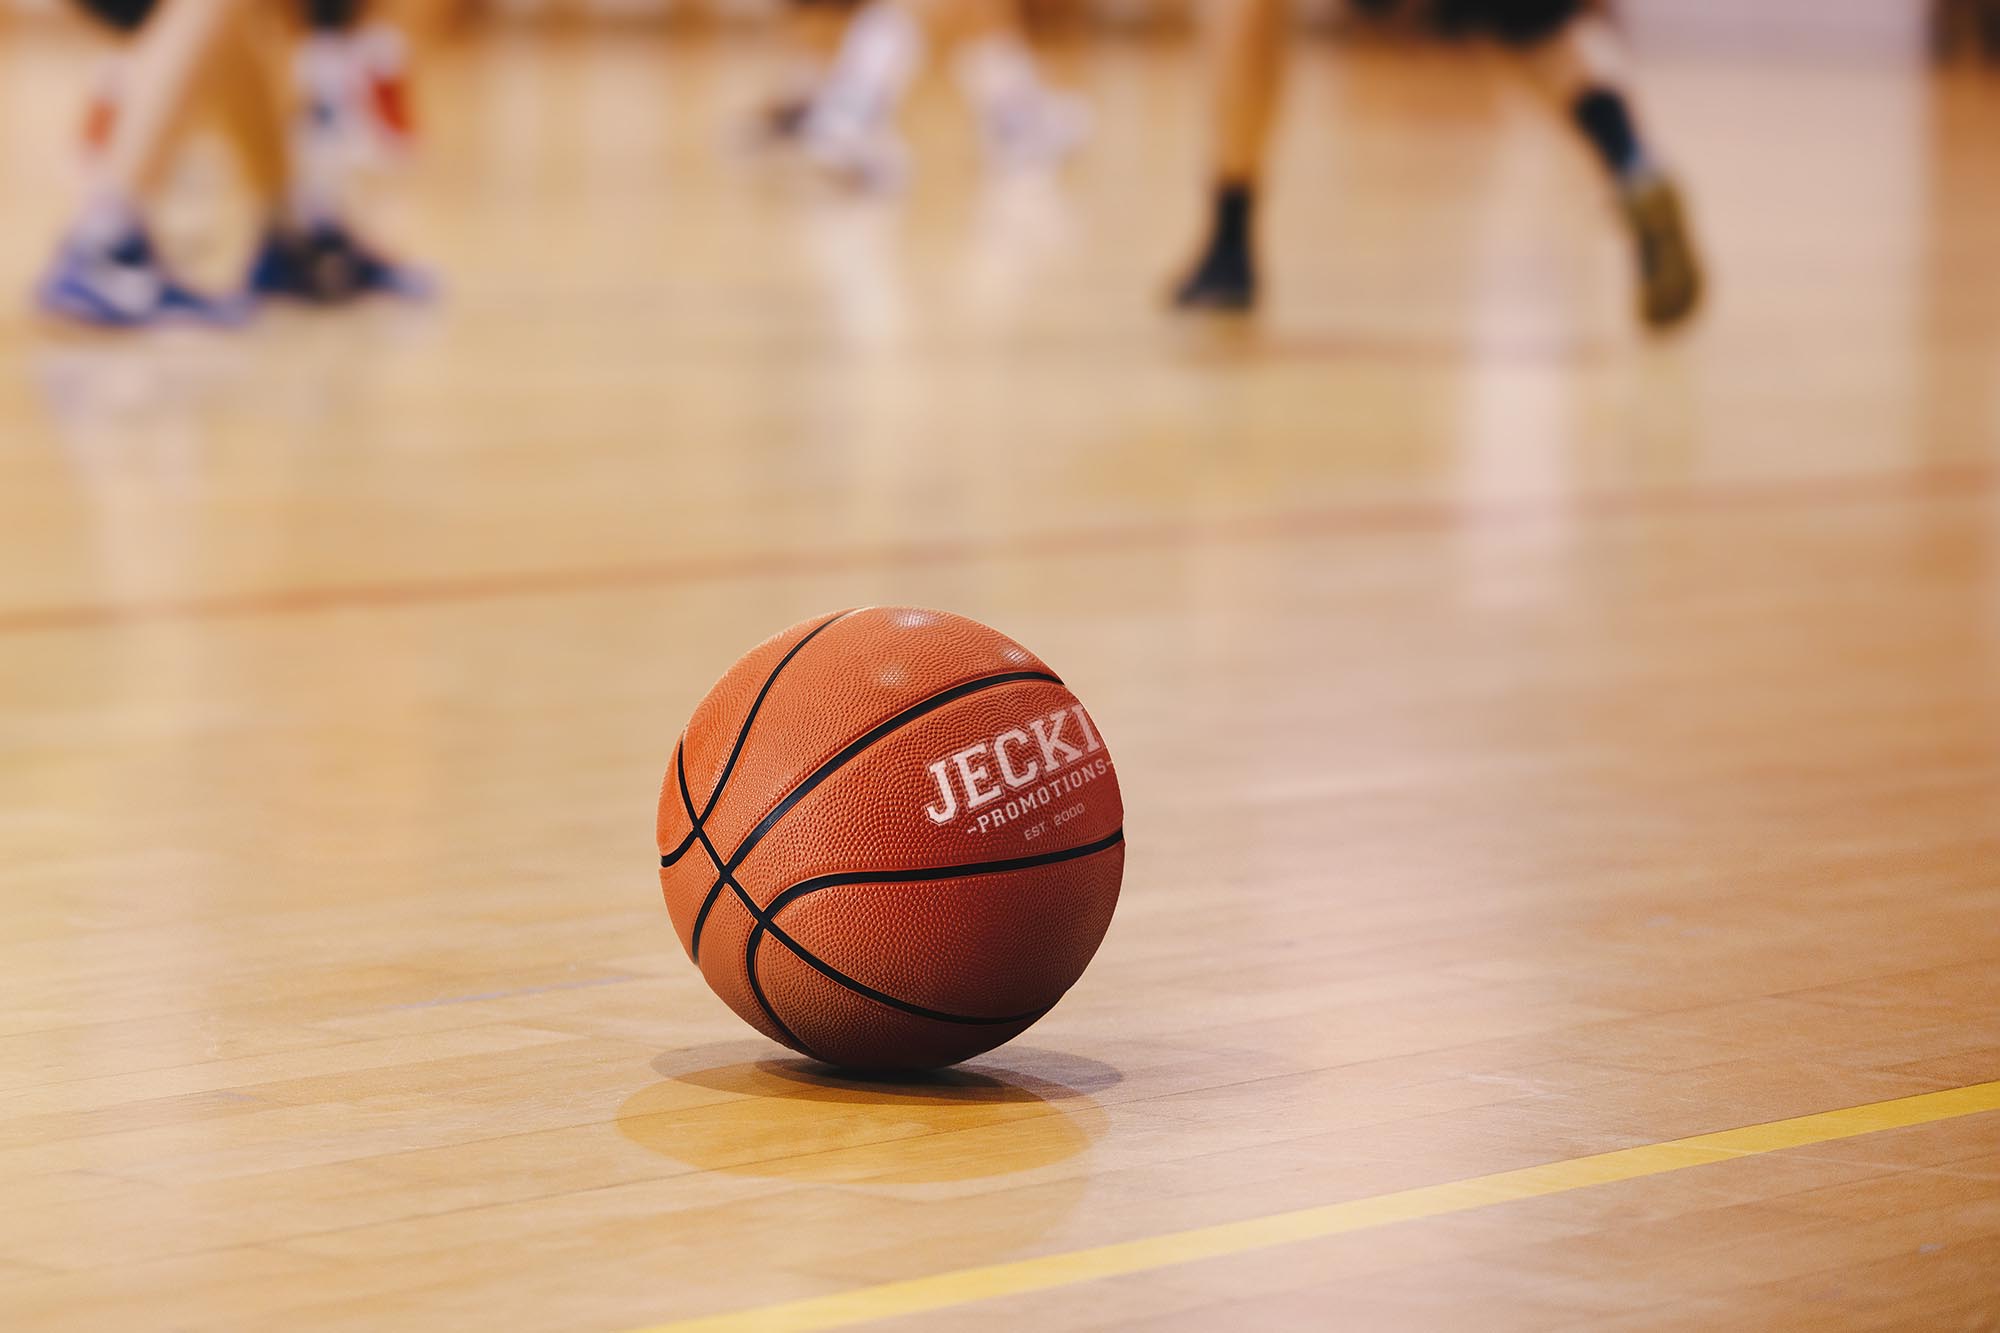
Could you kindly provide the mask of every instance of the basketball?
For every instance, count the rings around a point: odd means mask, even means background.
[[[661,788],[657,826],[663,894],[680,941],[713,990],[755,1029],[819,1062],[864,1070],[916,1069],[950,1065],[1002,1045],[1045,1015],[1084,971],[1105,933],[1117,902],[1123,867],[1122,803],[1115,769],[1094,722],[1063,681],[1032,653],[993,629],[947,612],[878,606],[823,616],[788,629],[744,655],[700,702],[678,743]]]

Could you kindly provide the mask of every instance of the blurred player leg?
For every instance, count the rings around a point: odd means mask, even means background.
[[[1698,303],[1702,285],[1701,272],[1678,187],[1644,141],[1634,115],[1622,43],[1607,22],[1580,0],[1488,0],[1486,16],[1505,41],[1522,51],[1538,81],[1567,113],[1613,181],[1623,219],[1632,239],[1639,276],[1639,311],[1648,326],[1665,328],[1686,318]]]
[[[144,215],[196,103],[210,102],[219,113],[268,218],[264,240],[251,268],[248,286],[254,295],[288,297],[324,304],[373,293],[422,296],[429,286],[418,274],[383,259],[356,239],[340,217],[338,191],[297,168],[286,131],[287,94],[260,26],[270,12],[245,0],[164,0],[155,14],[135,13],[144,24],[132,52],[119,116],[95,169],[84,205],[37,294],[45,312],[101,327],[138,327],[175,318],[231,323],[247,312],[246,302],[205,299],[174,279],[156,251]]]
[[[82,140],[86,155],[93,158],[104,150],[116,123],[120,93],[125,75],[126,53],[122,51],[104,60],[86,108],[82,126]],[[80,6],[94,17],[126,36],[136,31],[150,13],[155,0],[80,0]]]
[[[1183,308],[1243,310],[1255,303],[1256,283],[1253,248],[1254,211],[1282,74],[1282,29],[1285,10],[1280,0],[1212,0],[1208,21],[1213,147],[1213,200],[1208,239],[1199,260],[1175,292],[1175,303]]]
[[[305,154],[332,164],[400,157],[407,151],[414,137],[414,119],[408,85],[408,40],[395,16],[374,17],[377,7],[358,0],[306,0],[303,13],[309,30],[299,49],[295,72],[301,96],[301,137]]]
[[[225,38],[217,55],[216,99],[266,218],[263,241],[252,263],[247,285],[254,297],[292,299],[314,304],[336,304],[374,294],[420,298],[429,294],[432,284],[418,272],[387,259],[359,238],[344,217],[339,177],[316,171],[299,161],[292,138],[286,133],[288,94],[262,33],[241,29]]]
[[[898,184],[907,173],[907,154],[896,121],[908,89],[934,46],[957,46],[959,82],[977,118],[988,164],[999,169],[1057,163],[1079,144],[1087,129],[1087,116],[1079,101],[1047,87],[1021,30],[1018,0],[871,0],[851,22],[832,67],[804,122],[804,144],[812,157],[834,173],[857,184],[880,187]]]
[[[107,145],[116,122],[128,53],[122,50],[104,61],[87,105],[82,127],[83,146],[87,156],[93,157],[102,152]],[[79,6],[91,16],[128,37],[142,25],[153,10],[156,0],[78,0]]]
[[[1089,130],[1089,110],[1080,98],[1048,87],[1023,32],[1019,0],[954,0],[959,26],[954,60],[957,82],[976,118],[987,163],[1001,169],[1036,168],[1060,163],[1079,147]]]
[[[779,19],[779,41],[782,65],[774,94],[759,110],[751,130],[755,141],[770,144],[796,142],[802,135],[807,118],[825,83],[854,8],[848,0],[792,0],[782,7]]]
[[[444,24],[437,0],[389,0],[370,5],[364,0],[305,0],[303,17],[309,35],[299,49],[296,80],[302,93],[301,130],[309,152],[368,160],[401,157],[415,137],[414,109],[409,87],[411,31],[429,36]],[[88,152],[101,152],[117,116],[124,60],[108,59],[84,118],[83,139]],[[124,32],[134,31],[152,9],[156,0],[82,0],[96,16]],[[378,10],[381,15],[364,23],[362,19]]]
[[[172,276],[158,256],[145,222],[145,203],[159,183],[219,50],[243,18],[250,0],[164,0],[153,13],[150,5],[92,5],[93,9],[122,23],[143,24],[126,67],[119,113],[93,169],[83,205],[37,293],[40,306],[51,315],[103,327],[132,327],[176,318],[215,322],[237,318],[240,308],[196,294]]]
[[[904,96],[926,58],[928,37],[914,7],[903,0],[875,0],[862,8],[849,23],[828,75],[805,118],[802,143],[815,161],[849,182],[871,188],[893,188],[907,176],[908,155],[896,123]]]

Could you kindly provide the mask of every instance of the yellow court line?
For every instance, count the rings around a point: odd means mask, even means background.
[[[638,1333],[804,1333],[937,1310],[998,1297],[1021,1294],[1526,1199],[2000,1109],[2000,1080],[1739,1128],[1247,1220],[861,1288],[850,1291],[662,1325]]]

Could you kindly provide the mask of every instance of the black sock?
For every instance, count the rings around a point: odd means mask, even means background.
[[[1572,118],[1611,174],[1621,179],[1631,177],[1645,164],[1645,155],[1625,99],[1619,92],[1603,88],[1592,88],[1579,95],[1572,107]]]
[[[1255,201],[1254,186],[1241,182],[1224,182],[1217,187],[1214,199],[1214,227],[1212,241],[1212,249],[1246,250],[1249,246],[1251,221]]]
[[[155,261],[155,252],[150,237],[142,228],[134,228],[102,251],[105,258],[118,265],[136,267],[151,266]]]

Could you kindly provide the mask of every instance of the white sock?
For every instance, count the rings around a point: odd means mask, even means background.
[[[337,191],[320,182],[311,179],[311,173],[304,173],[288,187],[273,220],[278,229],[293,234],[305,233],[339,222],[340,212]]]
[[[339,199],[350,168],[347,143],[338,137],[309,131],[327,127],[319,118],[327,114],[346,121],[362,77],[357,36],[340,32],[315,32],[300,42],[295,59],[296,80],[303,94],[301,114],[308,118],[309,132],[293,138],[293,179],[279,203],[273,221],[278,229],[293,233],[306,232],[335,218]]]
[[[879,0],[863,9],[850,25],[815,109],[842,124],[868,124],[893,115],[924,59],[924,35],[915,20],[899,6]]]
[[[310,101],[328,103],[337,108],[345,108],[357,79],[359,65],[354,38],[344,33],[317,32],[306,38],[298,48],[295,67],[298,82]]]

